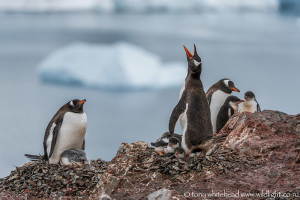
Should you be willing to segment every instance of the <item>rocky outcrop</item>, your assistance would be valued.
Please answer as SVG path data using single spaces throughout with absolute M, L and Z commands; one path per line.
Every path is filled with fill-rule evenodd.
M 0 181 L 0 197 L 10 199 L 32 197 L 40 197 L 32 191 L 40 191 L 46 188 L 53 194 L 44 197 L 57 198 L 63 196 L 62 199 L 73 198 L 100 199 L 230 199 L 237 197 L 244 199 L 265 199 L 273 197 L 280 199 L 300 199 L 300 115 L 289 115 L 276 111 L 264 111 L 260 113 L 235 113 L 219 134 L 227 135 L 226 140 L 222 143 L 214 145 L 205 157 L 194 156 L 183 159 L 178 159 L 174 157 L 163 157 L 158 155 L 144 142 L 138 142 L 130 144 L 122 143 L 115 157 L 107 164 L 97 164 L 97 172 L 87 166 L 76 169 L 58 166 L 49 166 L 44 163 L 30 163 L 31 167 L 27 164 L 16 169 L 11 175 Z M 42 188 L 38 185 L 39 177 L 46 180 L 52 179 L 53 173 L 62 173 L 61 178 L 67 180 L 56 188 L 50 180 L 47 187 Z M 81 177 L 82 181 L 76 182 L 72 176 L 68 178 L 63 176 L 63 172 L 72 173 L 77 177 Z M 76 188 L 72 193 L 66 193 L 67 188 Z M 49 171 L 34 171 L 41 168 Z M 82 178 L 90 172 L 88 179 Z M 27 172 L 19 173 L 20 169 Z M 79 183 L 84 183 L 81 188 Z M 54 170 L 50 174 L 49 169 Z M 61 170 L 56 172 L 56 168 Z

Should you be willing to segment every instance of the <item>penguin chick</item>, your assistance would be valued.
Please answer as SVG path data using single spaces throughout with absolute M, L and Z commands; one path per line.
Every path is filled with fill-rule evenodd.
M 157 138 L 156 142 L 152 142 L 151 145 L 152 146 L 153 146 L 155 151 L 159 154 L 162 155 L 164 153 L 168 153 L 167 147 L 169 142 L 169 139 L 172 137 L 174 137 L 180 140 L 181 141 L 182 136 L 178 134 L 174 133 L 173 136 L 170 132 L 166 132 L 164 133 L 158 138 Z
M 236 88 L 234 82 L 229 79 L 225 78 L 226 79 L 222 79 L 210 87 L 206 93 L 206 95 L 209 105 L 211 113 L 211 120 L 213 128 L 213 132 L 216 133 L 217 128 L 216 126 L 217 116 L 219 112 L 227 97 L 230 96 L 233 91 L 238 92 L 240 92 L 240 90 Z
M 219 113 L 217 117 L 217 121 L 216 125 L 217 129 L 216 132 L 219 133 L 219 132 L 224 126 L 232 115 L 236 112 L 238 112 L 238 104 L 244 101 L 235 96 L 229 96 L 225 101 L 225 102 L 221 108 L 220 109 Z
M 61 154 L 61 158 L 60 163 L 63 165 L 69 165 L 76 164 L 80 166 L 84 164 L 88 164 L 88 160 L 87 159 L 86 154 L 83 150 L 79 150 L 71 149 L 65 151 Z
M 184 149 L 180 147 L 176 147 L 174 150 L 174 154 L 176 158 L 181 158 L 181 159 L 185 158 L 185 154 Z
M 173 137 L 175 137 L 179 139 L 180 140 L 181 140 L 182 136 L 178 134 L 174 133 L 174 134 L 169 133 L 171 132 L 165 132 L 158 138 L 157 138 L 156 142 L 160 141 L 164 141 L 164 142 L 168 143 L 170 138 Z
M 169 140 L 169 142 L 167 148 L 168 153 L 173 153 L 175 148 L 180 147 L 181 140 L 179 140 L 179 139 L 175 137 L 171 137 Z
M 248 112 L 252 113 L 257 112 L 261 112 L 260 106 L 259 105 L 253 92 L 249 91 L 247 91 L 244 96 L 245 100 L 246 101 L 242 104 L 240 112 L 242 113 L 243 112 Z
M 151 146 L 153 146 L 155 151 L 156 152 L 160 155 L 162 155 L 169 152 L 167 150 L 168 143 L 163 141 L 163 140 L 159 141 L 158 141 L 154 143 L 151 143 Z

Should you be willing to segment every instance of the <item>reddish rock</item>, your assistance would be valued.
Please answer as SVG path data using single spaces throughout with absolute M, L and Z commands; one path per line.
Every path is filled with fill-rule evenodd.
M 131 144 L 122 143 L 116 155 L 109 163 L 93 190 L 92 195 L 83 198 L 92 199 L 145 199 L 149 198 L 158 199 L 164 197 L 171 199 L 232 199 L 237 197 L 241 199 L 270 199 L 276 197 L 280 199 L 300 199 L 300 115 L 289 115 L 276 111 L 264 111 L 260 113 L 235 113 L 220 133 L 228 136 L 223 143 L 216 145 L 205 158 L 199 157 L 180 159 L 159 156 L 144 142 L 138 142 Z M 4 191 L 0 197 L 14 194 Z M 21 178 L 12 176 L 11 179 L 15 180 Z

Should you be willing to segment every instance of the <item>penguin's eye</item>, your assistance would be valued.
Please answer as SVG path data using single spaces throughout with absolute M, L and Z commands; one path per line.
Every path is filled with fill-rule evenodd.
M 195 66 L 199 66 L 199 64 L 202 63 L 195 60 L 194 61 Z
M 71 107 L 74 107 L 74 104 L 72 100 L 69 104 Z

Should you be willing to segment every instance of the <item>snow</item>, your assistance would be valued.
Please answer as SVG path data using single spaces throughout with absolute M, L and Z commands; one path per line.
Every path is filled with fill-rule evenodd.
M 197 12 L 205 10 L 221 11 L 236 10 L 243 10 L 241 11 L 249 10 L 262 11 L 277 10 L 279 6 L 279 0 L 163 0 L 165 1 L 159 0 L 0 0 L 0 10 L 9 11 L 35 11 L 39 12 L 48 11 L 85 11 L 94 10 L 102 12 L 116 12 L 120 11 L 125 12 L 141 12 L 141 13 L 154 11 L 171 12 Z
M 83 43 L 76 43 L 55 51 L 44 60 L 38 67 L 40 77 L 43 81 L 50 82 L 68 84 L 77 84 L 88 87 L 95 87 L 105 89 L 117 89 L 135 90 L 144 89 L 159 89 L 177 87 L 181 86 L 185 78 L 187 71 L 186 63 L 163 63 L 158 56 L 142 48 L 132 44 L 121 42 L 109 45 L 103 44 L 94 45 Z

